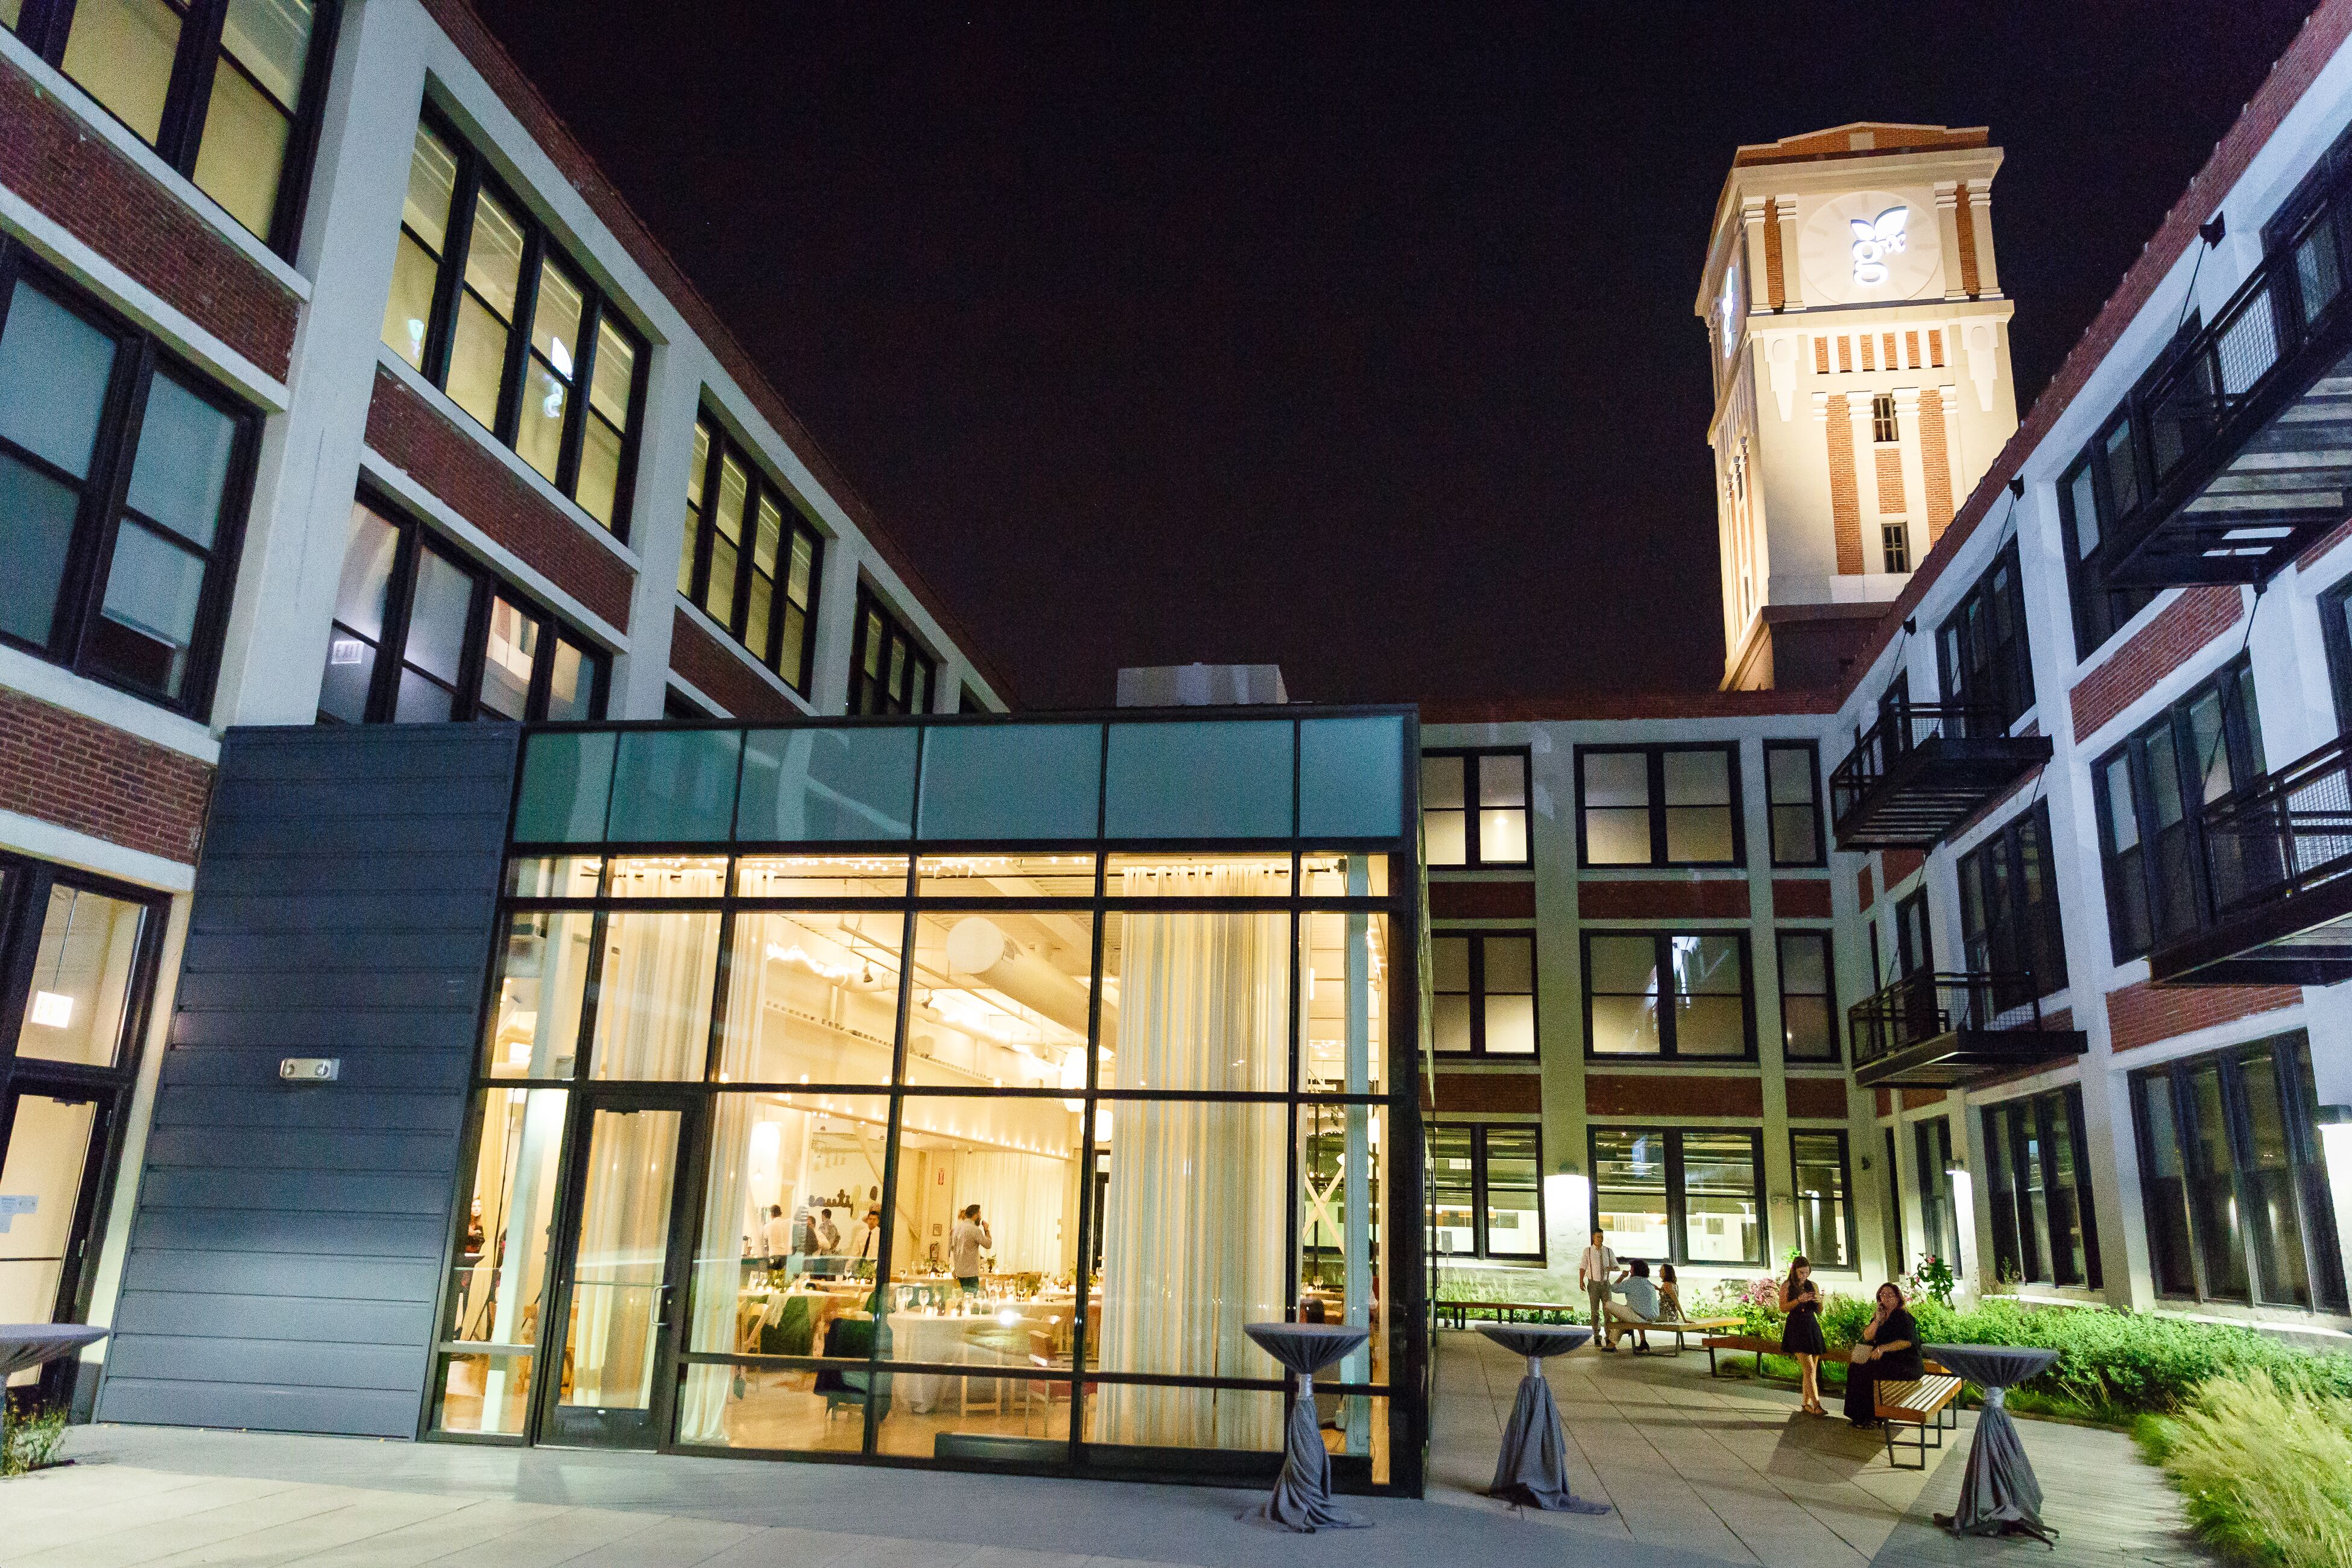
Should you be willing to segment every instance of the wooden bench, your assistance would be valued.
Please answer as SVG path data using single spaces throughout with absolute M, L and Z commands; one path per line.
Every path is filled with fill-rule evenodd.
M 1696 1332 L 1705 1336 L 1726 1328 L 1736 1327 L 1739 1320 L 1728 1318 L 1710 1318 L 1697 1319 L 1670 1318 L 1643 1322 L 1612 1322 L 1612 1326 L 1617 1333 L 1642 1332 L 1671 1333 L 1674 1337 L 1674 1349 L 1664 1353 L 1678 1356 L 1685 1348 L 1685 1334 Z
M 1521 1314 L 1535 1316 L 1549 1314 L 1561 1315 L 1572 1322 L 1581 1321 L 1584 1310 L 1578 1304 L 1558 1301 L 1442 1300 L 1434 1304 L 1433 1311 L 1437 1323 L 1459 1330 L 1466 1329 L 1468 1318 L 1473 1312 L 1503 1322 L 1518 1321 Z
M 1918 1380 L 1876 1384 L 1874 1415 L 1884 1424 L 1890 1467 L 1925 1469 L 1930 1433 L 1934 1434 L 1933 1447 L 1941 1449 L 1944 1431 L 1958 1429 L 1957 1402 L 1963 1382 L 1928 1361 L 1928 1374 Z M 1907 1425 L 1916 1429 L 1916 1440 L 1911 1444 L 1917 1457 L 1916 1465 L 1904 1466 L 1896 1455 L 1895 1426 Z

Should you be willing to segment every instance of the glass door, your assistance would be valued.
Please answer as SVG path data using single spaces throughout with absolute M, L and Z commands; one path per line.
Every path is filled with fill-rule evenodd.
M 688 1096 L 656 1092 L 600 1095 L 587 1104 L 568 1185 L 572 1219 L 562 1269 L 560 1315 L 546 1349 L 560 1352 L 559 1375 L 547 1381 L 550 1403 L 542 1427 L 543 1440 L 554 1444 L 638 1449 L 656 1448 L 667 1441 L 677 1382 L 674 1368 L 694 1230 L 684 1211 L 695 1184 L 681 1178 L 682 1163 L 697 1149 L 700 1106 Z
M 89 1237 L 86 1212 L 95 1200 L 94 1183 L 104 1152 L 107 1118 L 97 1098 L 26 1089 L 11 1093 L 0 1111 L 0 1323 L 43 1323 L 73 1319 Z M 10 1380 L 12 1387 L 35 1382 L 37 1373 L 27 1369 Z

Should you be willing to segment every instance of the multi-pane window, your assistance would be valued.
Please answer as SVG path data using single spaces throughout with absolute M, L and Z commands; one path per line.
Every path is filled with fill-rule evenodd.
M 2114 952 L 2118 963 L 2190 933 L 2209 916 L 2210 895 L 2200 870 L 2203 807 L 2258 776 L 2263 770 L 2261 730 L 2250 665 L 2242 658 L 2197 688 L 2096 763 L 2094 773 Z
M 1429 1126 L 1431 1197 L 1438 1256 L 1542 1262 L 1545 1257 L 1539 1128 L 1530 1125 L 1440 1123 Z
M 2052 855 L 2048 805 L 2042 801 L 1983 841 L 1958 861 L 1962 936 L 1969 972 L 2032 977 L 2032 995 L 2045 995 L 2063 989 L 2069 984 Z
M 1434 867 L 1526 866 L 1529 861 L 1528 796 L 1528 752 L 1524 749 L 1424 752 L 1421 765 L 1423 819 L 1427 865 Z
M 2111 424 L 2092 441 L 2059 481 L 2062 542 L 2066 561 L 2078 658 L 2086 658 L 2155 596 L 2153 588 L 2110 588 L 2101 544 L 2116 522 L 2137 506 L 2141 492 L 2140 469 L 2134 434 L 2127 416 L 2120 410 Z
M 1752 991 L 1748 975 L 1748 937 L 1737 932 L 1588 932 L 1584 934 L 1585 1019 L 1589 1055 L 1723 1059 L 1750 1058 L 1755 1054 Z
M 1958 1272 L 1961 1268 L 1958 1214 L 1951 1174 L 1954 1160 L 1949 1119 L 1940 1116 L 1913 1124 L 1924 1255 L 1937 1258 Z
M 282 253 L 289 251 L 298 229 L 339 10 L 337 0 L 0 0 L 0 19 L 250 231 Z
M 2317 1103 L 2307 1037 L 2300 1031 L 2134 1074 L 2132 1088 L 2150 1254 L 2158 1290 L 2168 1296 L 2344 1310 L 2347 1303 L 2342 1253 L 2316 1121 Z
M 1736 749 L 1727 745 L 1671 745 L 1628 748 L 1580 747 L 1578 751 L 1580 859 L 1585 866 L 1708 866 L 1738 864 L 1741 852 Z
M 321 722 L 430 722 L 454 720 L 583 721 L 603 717 L 605 659 L 553 617 L 415 523 L 362 500 L 354 504 L 319 706 Z
M 796 690 L 806 692 L 813 661 L 821 537 L 788 492 L 767 474 L 705 414 L 697 423 L 677 589 Z
M 1814 742 L 1767 742 L 1764 748 L 1772 862 L 1775 867 L 1816 866 L 1826 864 L 1821 811 L 1818 753 Z
M 1818 1268 L 1845 1268 L 1859 1266 L 1854 1215 L 1849 1195 L 1850 1177 L 1846 1135 L 1837 1131 L 1791 1131 L 1790 1137 L 1798 1248 Z
M 900 621 L 862 582 L 858 591 L 846 710 L 852 715 L 919 714 L 929 711 L 937 665 Z
M 1594 1128 L 1590 1131 L 1594 1226 L 1605 1231 L 1617 1256 L 1686 1264 L 1761 1264 L 1765 1256 L 1759 1131 L 1746 1130 Z
M 1968 733 L 2002 734 L 2034 704 L 2035 699 L 2017 550 L 2013 541 L 1973 585 L 1940 627 L 1938 642 L 1942 685 L 1948 703 L 1970 709 Z
M 1534 964 L 1535 940 L 1532 934 L 1484 932 L 1432 936 L 1433 1048 L 1439 1053 L 1533 1057 L 1537 1050 Z
M 582 509 L 616 535 L 625 536 L 646 361 L 641 337 L 465 144 L 427 112 L 417 126 L 382 340 Z
M 1834 1006 L 1834 975 L 1829 931 L 1818 930 L 1781 930 L 1777 937 L 1784 1057 L 1790 1061 L 1838 1061 L 1839 1045 Z
M 1900 437 L 1899 426 L 1895 399 L 1892 394 L 1881 393 L 1872 396 L 1871 412 L 1874 444 L 1885 445 L 1897 443 Z
M 2339 732 L 2352 734 L 2352 578 L 2348 578 L 2326 591 L 2318 601 Z
M 1911 568 L 1906 523 L 1897 522 L 1882 522 L 1882 549 L 1884 572 L 1896 574 L 1907 573 Z
M 1990 1209 L 1999 1279 L 2096 1288 L 2102 1283 L 2079 1089 L 2071 1087 L 1986 1108 L 1982 1115 L 1990 1181 Z
M 22 248 L 0 241 L 0 640 L 184 712 L 206 711 L 225 625 L 251 470 L 256 418 L 165 352 L 30 263 Z

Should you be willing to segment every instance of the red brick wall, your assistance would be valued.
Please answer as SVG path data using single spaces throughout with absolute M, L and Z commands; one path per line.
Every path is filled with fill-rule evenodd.
M 2293 1005 L 2301 1000 L 2301 989 L 2294 986 L 2190 986 L 2158 987 L 2144 982 L 2110 993 L 2106 998 L 2113 1051 L 2122 1052 L 2244 1017 Z
M 1588 1115 L 1598 1117 L 1652 1116 L 1762 1117 L 1761 1082 L 1756 1076 L 1675 1074 L 1669 1075 L 1588 1075 L 1585 1086 Z
M 1782 918 L 1829 918 L 1832 912 L 1832 887 L 1826 879 L 1776 879 L 1772 884 L 1776 916 Z
M 275 378 L 288 375 L 299 300 L 274 278 L 241 253 L 179 197 L 98 136 L 13 63 L 0 61 L 0 182 Z
M 1831 395 L 1825 402 L 1827 456 L 1830 477 L 1836 569 L 1840 574 L 1859 574 L 1865 571 L 1852 426 L 1846 397 Z
M 1428 889 L 1429 914 L 1433 920 L 1476 920 L 1534 919 L 1536 911 L 1535 890 L 1533 881 L 1432 881 Z
M 626 565 L 484 447 L 485 436 L 458 426 L 380 364 L 367 419 L 367 445 L 471 522 L 541 571 L 614 626 L 627 628 L 634 575 Z
M 1659 880 L 1583 880 L 1579 887 L 1579 914 L 1585 919 L 1690 919 L 1702 920 L 1747 919 L 1751 910 L 1748 890 L 1744 878 L 1690 881 Z
M 682 608 L 674 610 L 670 667 L 698 690 L 725 706 L 730 717 L 751 720 L 785 719 L 798 716 L 799 710 L 754 671 L 743 657 L 717 640 Z
M 1945 417 L 1940 389 L 1927 388 L 1920 393 L 1917 419 L 1919 427 L 1925 506 L 1929 542 L 1938 541 L 1953 516 L 1952 486 Z
M 1881 852 L 1881 866 L 1885 886 L 1890 891 L 1899 886 L 1908 878 L 1922 868 L 1925 858 L 1925 852 L 1913 849 L 1888 849 Z
M 1541 1081 L 1540 1073 L 1439 1073 L 1435 1076 L 1434 1104 L 1424 1106 L 1441 1114 L 1538 1114 L 1541 1109 Z
M 2071 698 L 2076 737 L 2087 737 L 2218 637 L 2236 627 L 2241 618 L 2242 595 L 2235 585 L 2208 585 L 2189 588 L 2074 687 Z
M 1768 300 L 1771 310 L 1778 311 L 1786 308 L 1785 265 L 1781 243 L 1780 213 L 1777 200 L 1767 199 L 1763 217 L 1763 236 Z
M 1790 1077 L 1784 1081 L 1788 1112 L 1791 1118 L 1844 1121 L 1848 1115 L 1846 1085 L 1843 1078 Z
M 195 861 L 214 769 L 202 762 L 21 693 L 0 688 L 0 806 L 185 865 Z

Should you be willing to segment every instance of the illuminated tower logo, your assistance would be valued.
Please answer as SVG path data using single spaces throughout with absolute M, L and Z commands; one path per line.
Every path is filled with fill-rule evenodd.
M 1858 286 L 1873 287 L 1885 282 L 1890 275 L 1885 258 L 1906 251 L 1907 206 L 1899 205 L 1882 211 L 1874 220 L 1852 219 L 1849 224 L 1854 237 L 1853 247 L 1853 279 Z

